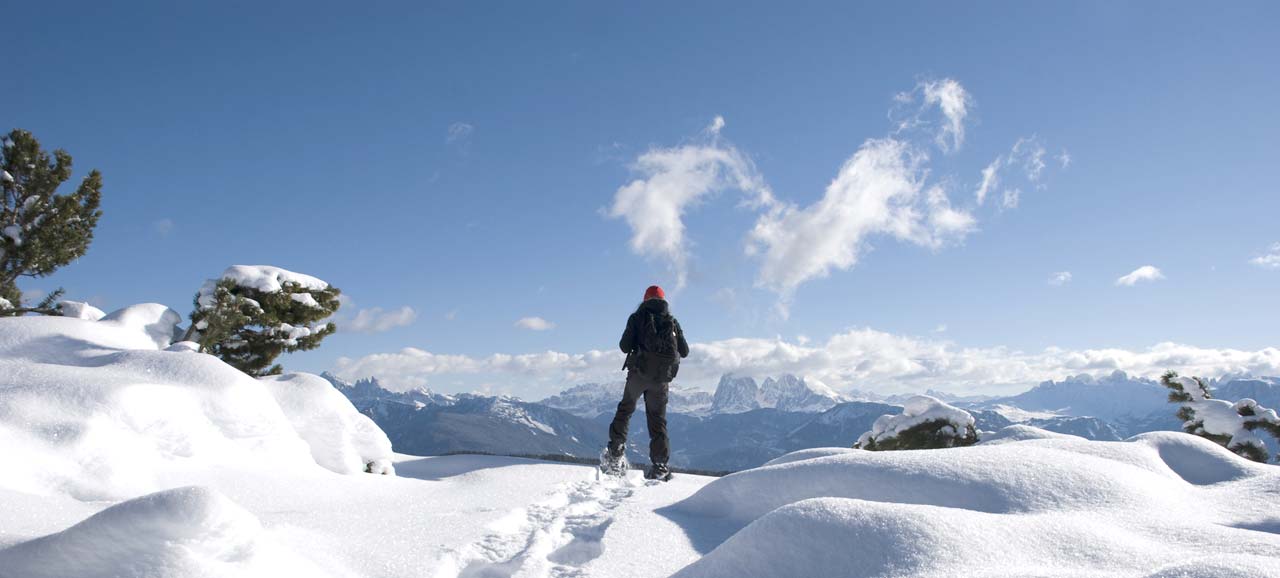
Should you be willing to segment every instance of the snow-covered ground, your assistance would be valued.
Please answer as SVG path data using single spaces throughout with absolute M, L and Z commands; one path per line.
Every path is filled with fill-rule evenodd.
M 681 474 L 668 484 L 644 483 L 634 471 L 628 480 L 599 480 L 593 467 L 486 456 L 413 457 L 391 453 L 385 436 L 322 379 L 302 373 L 257 381 L 212 358 L 171 342 L 181 317 L 163 306 L 145 304 L 100 319 L 13 318 L 0 320 L 0 556 L 0 577 L 107 576 L 647 577 L 782 576 L 1047 576 L 1199 577 L 1280 576 L 1280 468 L 1247 461 L 1208 441 L 1182 433 L 1151 433 L 1122 442 L 1094 442 L 1019 425 L 1004 429 L 976 446 L 946 450 L 875 452 L 838 448 L 796 451 L 759 468 L 716 479 Z

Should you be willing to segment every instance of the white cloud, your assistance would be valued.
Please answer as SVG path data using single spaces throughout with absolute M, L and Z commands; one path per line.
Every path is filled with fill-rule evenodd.
M 378 307 L 359 310 L 354 317 L 344 322 L 338 322 L 339 328 L 345 331 L 350 331 L 362 333 L 378 333 L 388 331 L 395 328 L 412 324 L 417 319 L 417 312 L 409 306 L 404 306 L 394 310 L 386 311 Z
M 947 121 L 935 138 L 936 142 L 944 152 L 957 150 L 962 146 L 964 138 L 964 121 L 973 98 L 955 79 L 947 79 L 927 82 L 922 85 L 924 101 L 927 105 L 938 105 Z
M 1069 167 L 1072 161 L 1072 157 L 1067 150 L 1063 149 L 1057 157 L 1063 170 Z
M 1071 272 L 1066 271 L 1052 273 L 1049 278 L 1048 284 L 1054 286 L 1061 286 L 1070 282 L 1073 277 Z
M 152 226 L 156 233 L 163 237 L 168 236 L 172 231 L 175 225 L 174 221 L 169 218 L 163 218 L 153 222 Z
M 946 340 L 896 335 L 870 329 L 854 329 L 830 337 L 825 343 L 810 345 L 807 340 L 788 341 L 781 338 L 736 338 L 691 345 L 692 354 L 681 366 L 680 384 L 710 388 L 723 373 L 763 376 L 791 373 L 820 381 L 840 390 L 865 389 L 886 393 L 943 388 L 974 392 L 1006 391 L 1082 373 L 1105 374 L 1117 370 L 1153 378 L 1170 369 L 1186 374 L 1212 377 L 1228 374 L 1274 375 L 1280 372 L 1280 348 L 1266 348 L 1255 351 L 1204 347 L 1165 342 L 1138 351 L 1112 348 L 1073 350 L 1052 347 L 1036 352 L 1024 352 L 1003 347 L 967 348 Z M 411 347 L 398 352 L 370 355 L 357 359 L 339 358 L 333 373 L 349 379 L 374 375 L 393 388 L 419 387 L 447 376 L 474 375 L 489 383 L 519 383 L 519 394 L 531 400 L 556 392 L 561 387 L 586 381 L 618 379 L 622 355 L 614 350 L 570 354 L 552 351 L 518 355 L 496 354 L 485 357 L 437 354 Z
M 999 182 L 999 177 L 998 173 L 1003 162 L 1003 156 L 999 156 L 982 170 L 982 180 L 980 185 L 976 192 L 976 201 L 978 205 L 983 205 L 988 194 L 998 186 Z
M 1116 280 L 1116 285 L 1125 286 L 1132 286 L 1141 281 L 1152 281 L 1161 280 L 1165 278 L 1161 271 L 1156 267 L 1149 265 L 1144 265 L 1121 277 Z
M 463 141 L 469 138 L 474 131 L 474 126 L 464 122 L 454 122 L 447 128 L 446 144 L 452 144 Z
M 536 331 L 546 331 L 554 328 L 555 324 L 540 317 L 524 317 L 515 322 L 515 327 Z
M 1010 164 L 1021 163 L 1026 178 L 1031 181 L 1039 181 L 1046 164 L 1044 160 L 1047 151 L 1036 136 L 1021 138 L 1016 142 L 1010 152 Z
M 944 333 L 948 330 L 948 326 L 945 324 L 939 324 L 934 328 L 933 333 Z
M 1251 259 L 1249 262 L 1256 266 L 1269 269 L 1280 269 L 1280 241 L 1270 246 L 1266 252 Z
M 1010 188 L 1003 191 L 1001 206 L 1004 209 L 1012 209 L 1017 208 L 1021 198 L 1021 189 L 1017 188 Z
M 709 134 L 718 135 L 725 126 L 725 119 L 721 115 L 716 115 L 706 129 Z
M 683 218 L 686 211 L 717 192 L 727 189 L 737 189 L 754 196 L 752 204 L 759 206 L 772 203 L 772 195 L 750 160 L 731 145 L 720 141 L 718 134 L 725 124 L 720 116 L 707 128 L 714 138 L 712 142 L 669 148 L 653 148 L 641 155 L 632 167 L 641 177 L 618 189 L 608 213 L 609 217 L 625 219 L 632 231 L 630 246 L 634 253 L 650 258 L 665 261 L 674 276 L 676 288 L 683 287 L 686 283 L 689 253 Z
M 756 285 L 775 290 L 787 301 L 798 286 L 811 279 L 826 277 L 833 269 L 846 270 L 856 265 L 870 236 L 884 235 L 930 248 L 939 248 L 949 241 L 961 239 L 977 226 L 972 214 L 953 208 L 940 186 L 924 190 L 926 156 L 907 143 L 890 138 L 868 140 L 841 168 L 821 199 L 810 206 L 803 208 L 787 203 L 776 203 L 758 219 L 749 237 L 748 253 L 760 256 L 762 262 Z

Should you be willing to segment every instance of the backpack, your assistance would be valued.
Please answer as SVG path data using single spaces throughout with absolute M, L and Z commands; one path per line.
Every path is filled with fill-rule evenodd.
M 674 318 L 669 315 L 657 315 L 649 313 L 642 316 L 638 327 L 639 349 L 637 368 L 645 376 L 660 382 L 669 382 L 675 378 L 678 372 L 680 359 L 676 339 Z

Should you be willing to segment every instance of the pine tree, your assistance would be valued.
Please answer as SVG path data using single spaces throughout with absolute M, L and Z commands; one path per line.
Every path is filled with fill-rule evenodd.
M 307 287 L 295 281 L 285 280 L 279 284 L 279 290 L 265 290 L 225 276 L 217 280 L 210 280 L 196 295 L 191 327 L 186 338 L 199 343 L 201 351 L 213 354 L 234 367 L 253 376 L 280 374 L 282 367 L 271 363 L 282 353 L 315 349 L 323 339 L 337 330 L 333 322 L 321 323 L 332 316 L 339 308 L 339 289 L 328 285 Z
M 1161 377 L 1161 383 L 1170 390 L 1168 402 L 1181 404 L 1176 415 L 1183 423 L 1184 431 L 1210 440 L 1245 458 L 1259 462 L 1265 462 L 1269 459 L 1264 443 L 1254 432 L 1261 429 L 1280 440 L 1280 418 L 1275 411 L 1261 406 L 1251 399 L 1243 399 L 1233 403 L 1213 398 L 1209 386 L 1199 377 L 1180 378 L 1176 372 L 1168 371 Z
M 0 209 L 0 316 L 10 316 L 32 311 L 57 315 L 55 303 L 62 290 L 57 290 L 34 308 L 24 308 L 16 282 L 19 277 L 44 277 L 84 255 L 93 238 L 93 231 L 100 216 L 101 176 L 95 169 L 85 177 L 74 193 L 59 195 L 56 189 L 72 175 L 72 157 L 60 148 L 49 155 L 30 132 L 16 128 L 0 141 L 0 189 L 3 193 Z

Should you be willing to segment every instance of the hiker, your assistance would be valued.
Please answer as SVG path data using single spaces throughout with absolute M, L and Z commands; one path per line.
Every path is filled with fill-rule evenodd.
M 623 476 L 626 472 L 625 451 L 629 421 L 636 408 L 637 401 L 643 395 L 650 440 L 649 450 L 651 465 L 645 472 L 645 478 L 666 481 L 672 478 L 667 462 L 671 451 L 665 423 L 669 384 L 676 376 L 681 358 L 688 357 L 689 349 L 679 323 L 670 313 L 663 289 L 655 284 L 647 288 L 642 302 L 630 316 L 619 344 L 622 351 L 627 354 L 624 366 L 627 376 L 623 396 L 609 429 L 609 442 L 602 460 L 601 469 L 607 474 Z

